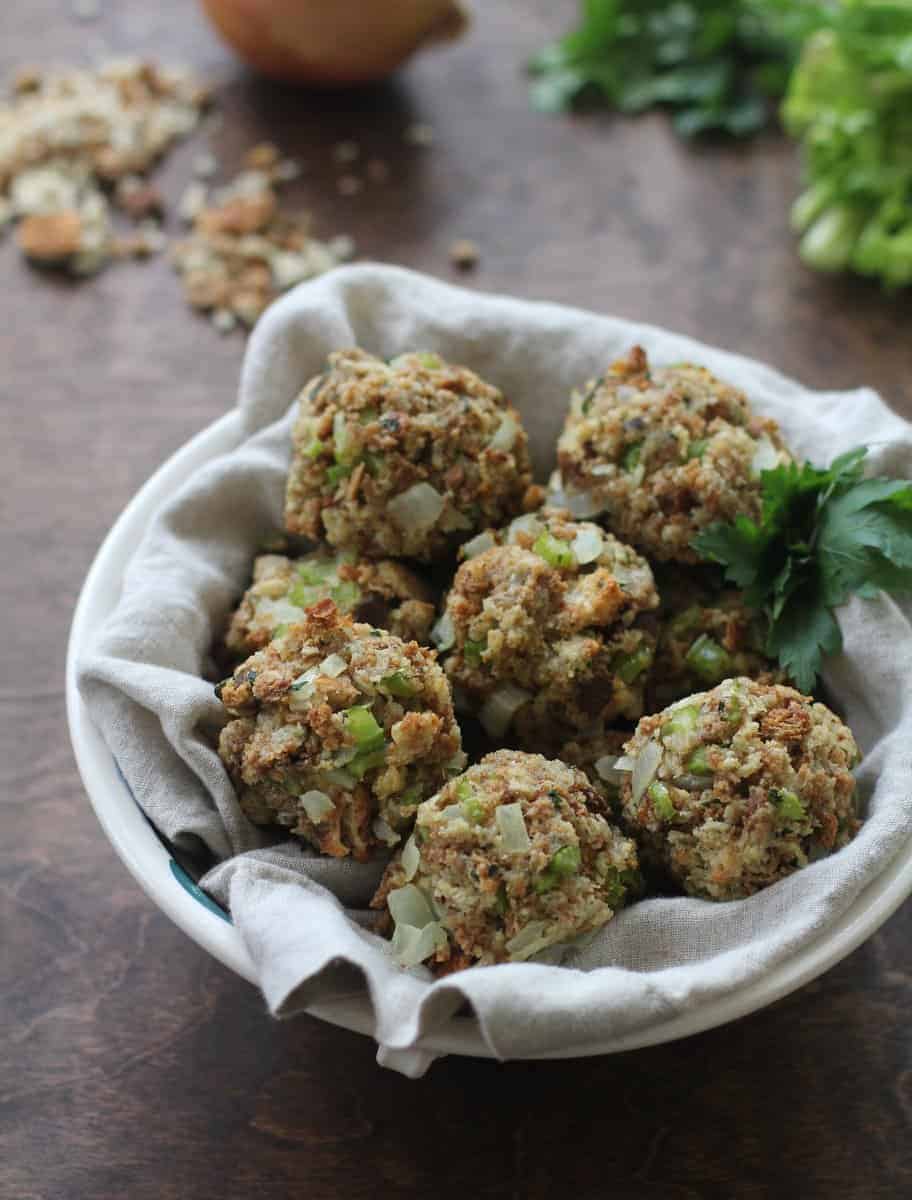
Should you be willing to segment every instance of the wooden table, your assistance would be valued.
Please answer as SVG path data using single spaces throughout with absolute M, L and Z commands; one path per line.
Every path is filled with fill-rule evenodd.
M 0 1196 L 14 1200 L 168 1200 L 193 1196 L 342 1198 L 452 1196 L 703 1198 L 818 1197 L 867 1200 L 912 1194 L 912 979 L 909 974 L 912 906 L 821 979 L 762 1013 L 688 1041 L 610 1058 L 543 1065 L 444 1060 L 418 1084 L 376 1067 L 372 1042 L 305 1018 L 281 1026 L 268 1020 L 259 994 L 188 941 L 147 899 L 119 863 L 92 815 L 73 763 L 64 717 L 63 666 L 68 623 L 82 578 L 106 529 L 135 490 L 167 455 L 233 403 L 243 348 L 241 336 L 223 338 L 184 308 L 168 264 L 121 265 L 84 284 L 70 285 L 30 272 L 7 243 L 0 251 L 0 356 L 4 649 L 0 690 L 3 835 L 0 844 Z M 482 250 L 473 286 L 565 301 L 669 326 L 767 360 L 814 386 L 873 385 L 899 410 L 912 417 L 910 306 L 862 283 L 813 277 L 797 261 L 785 217 L 798 180 L 793 148 L 773 134 L 744 146 L 691 148 L 674 140 L 664 119 L 553 119 L 529 113 L 520 68 L 526 56 L 567 25 L 573 3 L 480 4 L 473 36 L 449 52 L 425 55 L 387 87 L 331 96 L 298 93 L 255 81 L 231 61 L 186 0 L 114 4 L 101 23 L 78 23 L 60 0 L 32 0 L 0 14 L 0 73 L 27 61 L 91 59 L 99 46 L 189 60 L 219 80 L 224 123 L 208 140 L 227 171 L 254 142 L 271 137 L 309 165 L 288 203 L 312 209 L 320 233 L 352 233 L 362 254 L 452 276 L 446 249 L 456 237 L 473 238 Z M 337 194 L 331 146 L 347 137 L 390 162 L 392 179 L 349 199 Z M 176 198 L 206 137 L 174 154 L 160 177 Z M 435 128 L 432 148 L 408 146 L 402 130 L 416 120 Z

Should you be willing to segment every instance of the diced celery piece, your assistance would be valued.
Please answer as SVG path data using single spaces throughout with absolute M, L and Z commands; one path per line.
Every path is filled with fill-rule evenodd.
M 702 438 L 692 441 L 689 445 L 686 454 L 686 460 L 701 459 L 709 443 L 709 438 Z
M 464 656 L 467 662 L 475 666 L 481 663 L 482 656 L 487 647 L 487 640 L 485 636 L 484 640 L 477 641 L 470 639 L 466 639 L 463 649 Z
M 724 715 L 726 722 L 734 726 L 740 724 L 743 716 L 743 706 L 740 697 L 733 692 L 725 702 Z
M 336 574 L 336 563 L 332 560 L 314 560 L 302 562 L 297 569 L 298 576 L 302 582 L 308 585 L 320 585 Z
M 346 769 L 358 780 L 362 780 L 367 771 L 385 764 L 386 756 L 385 745 L 375 750 L 359 752 L 355 757 L 346 764 Z
M 463 811 L 467 821 L 472 824 L 478 825 L 485 823 L 486 813 L 483 803 L 475 796 L 469 795 L 461 801 Z
M 400 698 L 412 698 L 416 693 L 415 686 L 404 672 L 396 671 L 382 678 L 380 682 L 380 688 L 388 694 Z
M 360 705 L 344 710 L 344 719 L 347 730 L 352 736 L 359 754 L 366 754 L 383 747 L 384 739 L 383 728 L 378 724 L 369 705 Z
M 438 355 L 431 353 L 418 353 L 416 356 L 421 365 L 428 369 L 438 369 L 442 366 L 442 362 Z
M 579 872 L 581 864 L 581 855 L 578 846 L 563 846 L 553 855 L 548 869 L 554 872 L 559 877 L 567 877 Z
M 712 774 L 712 768 L 709 764 L 705 746 L 698 746 L 691 755 L 686 764 L 686 768 L 689 773 L 698 776 L 703 775 L 707 776 Z
M 545 560 L 550 566 L 560 569 L 569 569 L 578 564 L 570 543 L 557 538 L 546 530 L 535 541 L 532 547 L 533 551 Z
M 784 819 L 790 821 L 803 821 L 807 815 L 805 807 L 799 796 L 792 790 L 781 788 L 772 788 L 769 793 L 769 797 L 775 805 L 780 816 Z
M 323 453 L 326 448 L 325 444 L 320 439 L 314 438 L 305 448 L 303 452 L 305 456 L 312 459 L 316 459 Z
M 277 626 L 272 635 L 272 640 L 282 637 L 288 630 L 288 623 L 282 623 Z
M 315 586 L 299 583 L 290 590 L 288 597 L 292 604 L 301 608 L 306 608 L 317 603 L 325 598 L 326 590 L 324 586 Z
M 351 581 L 342 581 L 330 589 L 330 597 L 339 609 L 346 612 L 354 608 L 361 599 L 361 589 L 357 584 Z
M 731 658 L 724 648 L 706 634 L 701 634 L 691 646 L 685 658 L 687 665 L 703 680 L 708 683 L 718 683 L 732 671 Z
M 641 456 L 642 446 L 642 442 L 637 442 L 625 448 L 622 458 L 622 465 L 626 471 L 632 471 L 639 465 Z
M 647 794 L 652 803 L 655 814 L 660 820 L 669 821 L 674 818 L 676 811 L 667 786 L 659 781 L 654 781 L 647 789 Z
M 661 737 L 666 738 L 679 734 L 687 734 L 692 732 L 696 729 L 699 719 L 700 709 L 698 705 L 687 705 L 673 711 L 668 720 L 661 727 Z
M 334 490 L 342 480 L 350 475 L 352 471 L 352 466 L 337 463 L 329 466 L 326 471 L 326 480 Z
M 647 644 L 641 644 L 636 650 L 620 659 L 615 667 L 616 674 L 627 684 L 633 683 L 643 671 L 647 669 L 652 662 L 654 653 L 652 647 Z
M 672 636 L 677 637 L 685 635 L 698 627 L 702 618 L 702 610 L 700 606 L 693 605 L 677 615 L 669 622 L 668 629 Z

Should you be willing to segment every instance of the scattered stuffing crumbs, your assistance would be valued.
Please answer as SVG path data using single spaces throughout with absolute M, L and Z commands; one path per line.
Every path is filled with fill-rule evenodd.
M 171 247 L 171 260 L 182 279 L 185 295 L 191 307 L 211 313 L 214 326 L 222 333 L 231 332 L 238 323 L 250 328 L 275 297 L 298 283 L 326 271 L 354 254 L 352 239 L 343 236 L 324 243 L 309 236 L 308 219 L 280 214 L 276 187 L 283 182 L 282 160 L 277 150 L 264 144 L 245 155 L 246 169 L 229 184 L 210 192 L 197 180 L 188 187 L 179 205 L 180 216 L 193 226 L 189 236 Z
M 17 241 L 29 260 L 80 275 L 93 274 L 114 258 L 151 253 L 160 240 L 144 232 L 125 240 L 116 236 L 111 219 L 112 204 L 142 223 L 161 215 L 161 198 L 144 176 L 174 142 L 192 132 L 211 97 L 206 86 L 187 69 L 131 58 L 109 60 L 96 69 L 42 70 L 24 67 L 16 75 L 11 102 L 0 106 L 0 229 L 11 220 L 18 221 Z
M 450 245 L 449 252 L 450 261 L 456 267 L 462 270 L 470 270 L 476 266 L 480 257 L 480 251 L 478 246 L 475 242 L 468 239 L 457 239 Z

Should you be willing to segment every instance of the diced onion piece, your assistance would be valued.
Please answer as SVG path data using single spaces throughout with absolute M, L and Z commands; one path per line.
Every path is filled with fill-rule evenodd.
M 430 528 L 436 523 L 444 508 L 444 498 L 435 488 L 426 482 L 420 482 L 411 486 L 388 502 L 387 511 L 391 519 L 405 532 L 412 532 Z
M 597 477 L 604 476 L 609 476 L 616 473 L 617 469 L 616 465 L 612 463 L 596 463 L 589 469 L 589 473 L 593 476 Z
M 443 514 L 439 522 L 440 529 L 444 532 L 462 532 L 471 530 L 474 526 L 473 520 L 463 513 L 453 507 L 449 507 Z
M 311 823 L 318 824 L 322 821 L 331 813 L 335 811 L 335 807 L 329 796 L 324 792 L 314 789 L 304 793 L 298 798 Z
M 496 545 L 496 541 L 491 532 L 486 530 L 472 538 L 463 545 L 461 549 L 461 553 L 466 560 L 480 554 Z
M 546 501 L 549 506 L 554 507 L 568 509 L 574 517 L 586 518 L 598 515 L 602 511 L 604 506 L 596 501 L 590 493 L 573 491 L 558 490 L 549 494 Z
M 372 824 L 372 829 L 376 838 L 388 846 L 395 846 L 400 842 L 401 838 L 391 827 L 385 819 L 381 817 L 376 817 Z
M 410 883 L 401 888 L 392 890 L 387 895 L 387 905 L 395 923 L 414 926 L 420 928 L 434 920 L 434 913 L 425 895 L 414 885 Z
M 571 545 L 577 561 L 581 564 L 585 564 L 595 561 L 601 555 L 604 545 L 604 540 L 600 530 L 594 526 L 587 526 L 579 530 Z
M 422 927 L 418 927 L 397 923 L 392 940 L 392 949 L 395 956 L 402 966 L 407 967 L 417 966 L 431 956 L 436 949 L 446 943 L 446 933 L 440 922 L 432 921 Z
M 615 771 L 630 772 L 634 770 L 636 761 L 635 757 L 624 755 L 615 759 L 613 764 Z
M 629 768 L 619 768 L 617 764 L 623 760 L 612 755 L 607 755 L 597 759 L 594 765 L 597 774 L 604 781 L 615 786 L 620 786 L 624 781 L 626 776 L 632 768 L 632 764 Z
M 498 428 L 492 437 L 489 444 L 491 449 L 502 451 L 508 451 L 512 450 L 519 432 L 519 425 L 513 413 L 507 412 L 503 417 Z
M 256 613 L 258 621 L 264 618 L 277 624 L 301 622 L 304 617 L 303 609 L 293 604 L 285 598 L 273 599 L 267 597 L 257 598 Z
M 414 877 L 420 865 L 420 854 L 413 834 L 408 839 L 403 847 L 400 860 L 406 880 L 411 881 Z
M 752 472 L 757 475 L 766 470 L 770 470 L 776 467 L 779 461 L 779 456 L 778 452 L 769 438 L 765 436 L 759 439 L 751 464 Z
M 541 534 L 545 527 L 535 513 L 528 513 L 514 519 L 508 527 L 508 541 L 512 544 L 516 543 L 518 534 L 524 534 L 534 540 Z
M 662 750 L 658 742 L 648 741 L 638 755 L 633 770 L 631 783 L 633 802 L 638 803 L 646 789 L 654 778 L 662 758 Z
M 319 671 L 321 675 L 336 678 L 347 670 L 347 664 L 344 658 L 337 654 L 331 654 L 322 661 L 319 666 Z
M 517 961 L 522 961 L 550 945 L 552 940 L 545 936 L 546 923 L 542 921 L 531 921 L 518 933 L 506 943 L 506 948 L 512 960 Z
M 524 818 L 521 803 L 500 804 L 495 811 L 495 820 L 499 830 L 504 848 L 509 852 L 523 852 L 529 849 L 531 844 Z
M 431 629 L 430 638 L 439 651 L 448 651 L 455 643 L 455 631 L 453 621 L 449 612 L 445 611 Z
M 478 717 L 490 737 L 500 737 L 505 734 L 515 715 L 531 698 L 531 694 L 510 683 L 506 683 L 499 686 L 486 701 Z

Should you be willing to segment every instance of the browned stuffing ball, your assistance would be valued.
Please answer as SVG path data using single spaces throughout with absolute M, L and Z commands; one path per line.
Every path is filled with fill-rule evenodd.
M 540 489 L 533 487 L 525 432 L 518 414 L 501 393 L 470 370 L 448 364 L 434 354 L 406 353 L 388 363 L 357 348 L 330 354 L 328 370 L 309 383 L 301 394 L 299 415 L 293 433 L 293 457 L 286 492 L 286 527 L 293 532 L 368 556 L 410 557 L 426 561 L 440 560 L 483 527 L 504 522 L 540 498 Z
M 620 790 L 625 825 L 638 841 L 645 862 L 659 862 L 673 881 L 689 894 L 714 900 L 741 899 L 778 881 L 820 856 L 846 845 L 858 829 L 853 770 L 860 758 L 851 732 L 827 707 L 784 685 L 763 685 L 743 678 L 725 681 L 711 691 L 695 695 L 641 721 L 618 766 L 629 769 Z
M 389 865 L 371 906 L 388 910 L 396 957 L 407 967 L 426 961 L 438 975 L 479 964 L 524 960 L 554 944 L 566 942 L 604 925 L 640 883 L 635 845 L 601 816 L 601 800 L 581 772 L 537 755 L 502 750 L 485 757 L 419 807 L 413 835 Z
M 328 855 L 366 860 L 377 846 L 395 845 L 410 827 L 418 804 L 466 764 L 447 682 L 433 652 L 341 615 L 329 599 L 310 607 L 303 619 L 249 658 L 215 690 L 232 719 L 222 731 L 218 748 L 235 784 L 242 809 L 255 824 L 281 826 Z
M 646 705 L 648 711 L 654 712 L 701 689 L 735 676 L 748 677 L 762 683 L 786 683 L 788 678 L 775 661 L 764 653 L 766 627 L 764 618 L 745 604 L 743 594 L 735 588 L 718 585 L 712 569 L 668 566 L 656 574 L 660 598 L 658 643 L 653 668 L 648 679 Z
M 776 422 L 754 415 L 743 392 L 717 379 L 706 369 L 688 363 L 652 369 L 643 350 L 635 346 L 626 356 L 613 363 L 604 375 L 574 394 L 558 445 L 558 472 L 552 484 L 575 510 L 599 515 L 608 528 L 655 559 L 691 563 L 699 561 L 690 541 L 707 525 L 718 520 L 730 521 L 740 514 L 757 520 L 761 507 L 760 471 L 789 460 Z
M 405 640 L 426 643 L 436 614 L 432 590 L 403 564 L 387 560 L 354 560 L 354 556 L 319 551 L 294 559 L 278 554 L 261 555 L 254 560 L 253 581 L 229 622 L 225 642 L 230 654 L 245 657 L 268 644 L 275 636 L 283 634 L 289 625 L 304 619 L 304 610 L 323 599 L 331 599 L 341 612 L 350 612 L 355 619 L 390 631 Z
M 491 548 L 481 549 L 460 566 L 447 599 L 445 613 L 431 635 L 441 651 L 449 651 L 444 665 L 449 677 L 494 739 L 512 733 L 526 748 L 554 750 L 579 732 L 598 730 L 618 716 L 636 720 L 643 712 L 643 687 L 653 656 L 656 638 L 647 615 L 659 605 L 650 566 L 637 553 L 591 523 L 574 521 L 565 511 L 546 509 L 515 520 L 509 529 L 474 539 L 470 552 L 493 540 Z

